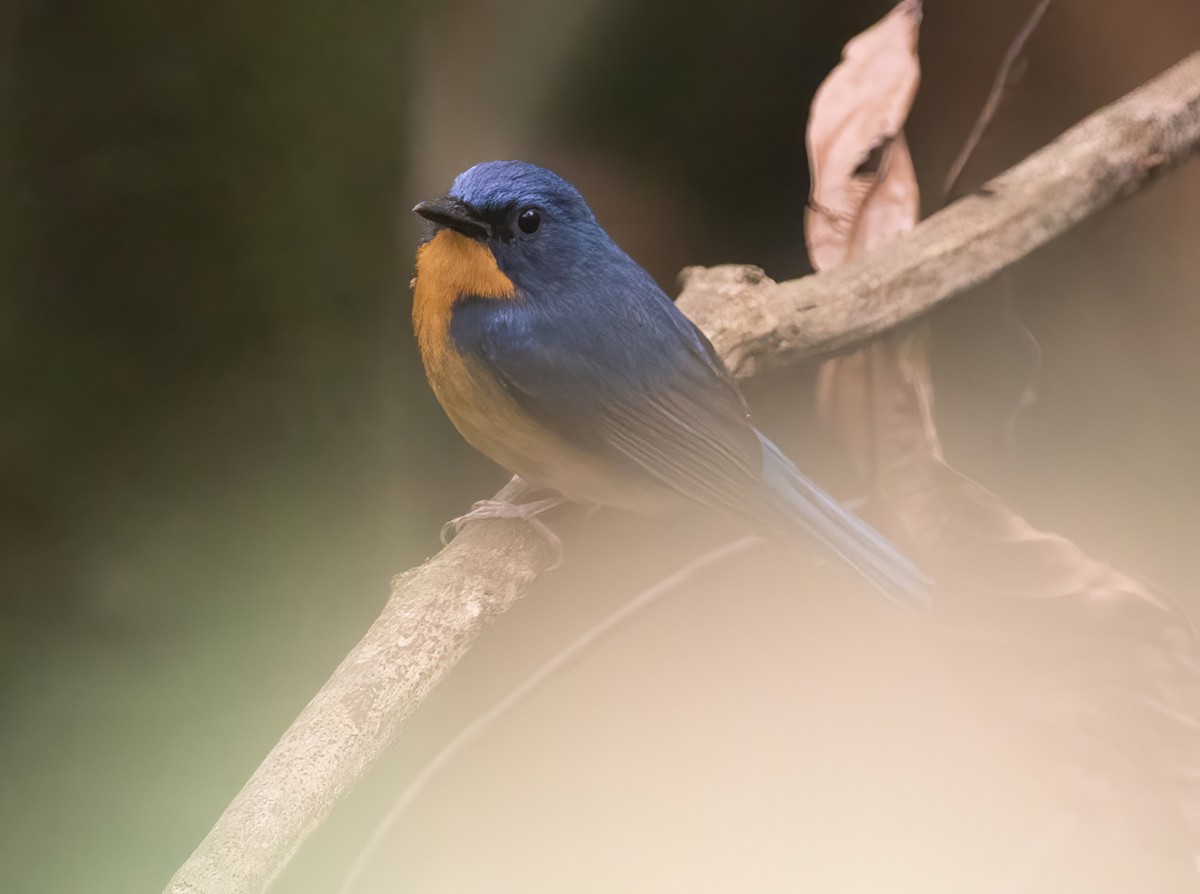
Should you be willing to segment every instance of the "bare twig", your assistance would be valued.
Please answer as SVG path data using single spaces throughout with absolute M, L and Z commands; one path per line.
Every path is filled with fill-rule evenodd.
M 962 290 L 985 279 L 1117 199 L 1129 195 L 1200 149 L 1200 53 L 1195 54 L 1072 130 L 991 183 L 989 194 L 967 197 L 867 257 L 805 279 L 777 284 L 752 267 L 689 268 L 680 303 L 710 336 L 730 367 L 743 376 L 853 346 L 926 312 Z M 497 520 L 470 524 L 442 553 L 398 578 L 383 613 L 288 730 L 166 888 L 173 894 L 249 894 L 264 891 L 302 842 L 396 736 L 403 721 L 463 654 L 488 621 L 507 610 L 554 558 L 542 538 L 521 521 Z
M 1070 129 L 1062 136 L 992 181 L 981 191 L 961 199 L 875 251 L 816 275 L 777 284 L 756 267 L 738 265 L 685 269 L 679 306 L 705 331 L 734 373 L 743 377 L 852 348 L 929 311 L 960 292 L 987 279 L 1108 205 L 1139 190 L 1154 178 L 1194 155 L 1200 146 L 1200 53 L 1194 53 L 1161 75 Z
M 1032 34 L 1042 19 L 1052 0 L 1038 0 L 1026 23 L 1010 45 L 1002 61 L 983 107 L 963 147 L 948 171 L 943 187 L 943 199 L 952 196 L 965 167 L 994 116 L 1010 78 L 1012 67 Z
M 961 176 L 986 130 L 990 127 L 1005 91 L 1011 83 L 1012 69 L 1029 38 L 1040 23 L 1052 0 L 1038 0 L 1026 21 L 1009 46 L 1001 62 L 983 106 L 967 139 L 948 171 L 943 185 L 942 204 L 951 201 Z M 1005 446 L 1011 453 L 1015 442 L 1017 424 L 1022 414 L 1036 402 L 1037 396 L 1036 388 L 1041 366 L 1041 348 L 1033 334 L 1015 315 L 1012 307 L 1011 284 L 1011 271 L 1005 271 L 1005 300 L 1007 308 L 1006 323 L 1015 329 L 1029 357 L 1029 368 L 1015 406 L 1005 419 L 1003 429 Z
M 554 550 L 534 528 L 515 520 L 487 520 L 470 524 L 433 559 L 397 578 L 381 615 L 285 733 L 167 888 L 172 893 L 264 892 L 309 833 L 326 817 L 335 803 L 394 738 L 400 726 L 449 669 L 455 665 L 489 621 L 508 609 L 555 559 Z M 496 497 L 510 498 L 506 487 Z
M 698 574 L 747 555 L 763 542 L 751 536 L 722 545 L 698 557 L 646 589 L 587 630 L 541 665 L 515 688 L 460 730 L 410 782 L 364 844 L 338 890 L 338 894 L 351 894 L 357 881 L 390 830 L 435 776 L 463 750 L 480 739 L 487 730 L 541 685 L 613 630 L 668 594 L 694 579 Z

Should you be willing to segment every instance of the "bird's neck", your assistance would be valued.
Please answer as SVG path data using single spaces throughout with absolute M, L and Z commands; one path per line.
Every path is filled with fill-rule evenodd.
M 418 342 L 427 371 L 432 375 L 442 366 L 450 349 L 449 328 L 454 305 L 468 297 L 475 297 L 499 300 L 513 300 L 516 294 L 514 283 L 499 269 L 492 251 L 482 243 L 451 230 L 440 230 L 434 238 L 417 249 L 417 273 L 414 283 L 413 320 Z

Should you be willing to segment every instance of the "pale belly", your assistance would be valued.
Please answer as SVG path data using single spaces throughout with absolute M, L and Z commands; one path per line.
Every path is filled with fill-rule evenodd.
M 438 371 L 428 370 L 431 385 L 451 421 L 470 444 L 509 471 L 531 483 L 557 490 L 573 502 L 591 505 L 606 505 L 645 515 L 659 514 L 679 505 L 683 498 L 650 477 L 581 449 L 527 415 L 486 371 L 471 369 L 476 362 L 457 355 L 450 360 L 449 356 Z

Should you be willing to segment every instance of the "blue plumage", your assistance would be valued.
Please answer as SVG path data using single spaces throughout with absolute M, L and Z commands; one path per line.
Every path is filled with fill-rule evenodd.
M 569 498 L 646 512 L 690 501 L 743 519 L 759 530 L 799 531 L 855 568 L 887 595 L 909 605 L 926 603 L 926 580 L 884 538 L 806 479 L 752 424 L 740 392 L 704 335 L 679 311 L 656 283 L 609 238 L 574 187 L 547 170 L 519 162 L 490 162 L 461 173 L 447 198 L 416 209 L 453 237 L 484 243 L 500 275 L 513 285 L 511 299 L 499 300 L 493 295 L 452 293 L 446 334 L 450 352 L 462 361 L 457 378 L 436 380 L 428 351 L 422 346 L 435 391 L 468 440 L 522 477 L 561 490 Z M 418 263 L 417 292 L 422 297 L 422 276 L 437 269 L 423 257 Z M 496 408 L 496 424 L 486 423 L 485 401 Z

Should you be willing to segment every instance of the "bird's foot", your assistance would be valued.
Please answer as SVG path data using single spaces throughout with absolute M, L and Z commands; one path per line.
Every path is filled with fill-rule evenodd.
M 545 490 L 526 482 L 518 476 L 514 476 L 506 486 L 491 499 L 481 500 L 473 504 L 469 512 L 451 520 L 441 527 L 440 537 L 444 546 L 460 532 L 465 525 L 475 520 L 486 519 L 512 518 L 523 520 L 544 538 L 555 554 L 555 559 L 547 570 L 553 570 L 563 563 L 563 548 L 561 539 L 537 516 L 566 502 L 566 498 L 558 494 L 538 499 L 521 499 Z

